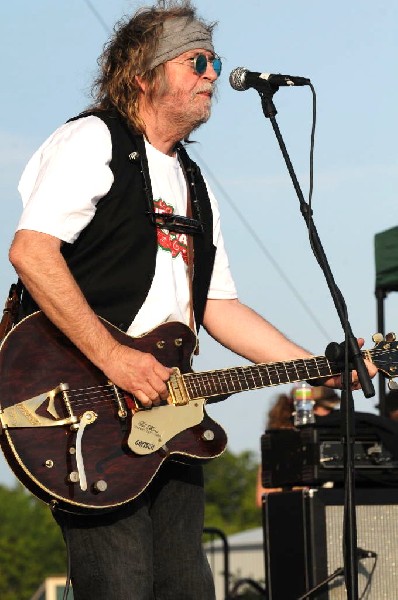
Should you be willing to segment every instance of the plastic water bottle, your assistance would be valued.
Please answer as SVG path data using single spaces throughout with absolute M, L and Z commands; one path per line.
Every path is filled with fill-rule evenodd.
M 293 392 L 294 406 L 294 426 L 298 427 L 315 423 L 314 406 L 315 402 L 312 398 L 312 388 L 305 381 L 296 386 Z

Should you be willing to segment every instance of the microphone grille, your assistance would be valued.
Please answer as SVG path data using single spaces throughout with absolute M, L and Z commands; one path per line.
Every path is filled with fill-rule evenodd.
M 243 91 L 247 89 L 245 82 L 245 77 L 248 70 L 243 67 L 234 68 L 230 74 L 229 80 L 231 87 L 237 91 Z

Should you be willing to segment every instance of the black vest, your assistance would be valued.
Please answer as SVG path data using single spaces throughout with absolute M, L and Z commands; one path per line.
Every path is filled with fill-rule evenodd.
M 156 229 L 148 215 L 148 210 L 153 210 L 152 193 L 143 136 L 134 134 L 117 113 L 97 112 L 80 115 L 94 114 L 102 119 L 110 130 L 112 141 L 112 158 L 110 166 L 114 176 L 114 181 L 107 195 L 98 202 L 94 217 L 73 244 L 63 244 L 61 251 L 72 273 L 88 302 L 95 312 L 121 329 L 126 330 L 143 304 L 148 293 L 154 276 L 157 247 Z M 213 218 L 206 186 L 198 166 L 190 160 L 184 149 L 180 146 L 178 152 L 185 171 L 190 173 L 197 197 L 203 233 L 194 235 L 194 259 L 193 304 L 196 325 L 198 329 L 202 322 L 214 262 L 215 250 L 213 243 Z M 23 315 L 30 314 L 36 307 L 26 290 L 22 302 Z M 193 216 L 197 217 L 197 209 L 193 206 Z M 149 189 L 145 190 L 145 181 Z

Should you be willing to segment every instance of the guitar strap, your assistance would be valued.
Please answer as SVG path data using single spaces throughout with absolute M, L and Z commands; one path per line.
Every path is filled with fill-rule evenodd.
M 188 276 L 189 298 L 189 326 L 196 334 L 195 319 L 193 308 L 193 286 L 194 264 L 194 251 L 193 238 L 191 234 L 187 233 L 187 249 L 188 269 L 187 278 Z M 177 153 L 178 158 L 187 186 L 187 217 L 192 219 L 192 204 L 191 185 L 195 185 L 188 175 L 181 153 L 186 160 L 190 160 L 187 154 L 182 146 L 179 146 Z M 199 353 L 199 341 L 197 338 L 194 353 L 196 357 Z
M 193 301 L 193 286 L 194 264 L 194 247 L 192 235 L 187 233 L 186 237 L 187 241 L 187 272 L 189 291 L 189 326 L 192 331 L 196 331 L 194 318 Z M 190 188 L 190 182 L 184 167 L 184 165 L 180 159 L 180 165 L 182 169 L 186 183 L 187 189 L 187 217 L 192 218 L 192 204 Z M 199 354 L 199 342 L 197 339 L 197 344 L 194 351 L 195 356 Z
M 6 336 L 13 327 L 16 322 L 19 310 L 22 290 L 22 283 L 20 279 L 18 279 L 17 283 L 11 285 L 9 293 L 5 303 L 5 307 L 3 311 L 3 315 L 0 324 L 0 344 Z

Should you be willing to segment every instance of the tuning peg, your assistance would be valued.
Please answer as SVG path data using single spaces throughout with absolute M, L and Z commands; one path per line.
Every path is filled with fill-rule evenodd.
M 398 382 L 393 379 L 392 379 L 388 381 L 388 386 L 390 390 L 397 390 L 398 388 Z
M 387 342 L 394 342 L 396 340 L 396 336 L 395 333 L 391 332 L 387 334 L 385 339 L 386 339 Z
M 372 337 L 373 342 L 377 344 L 378 343 L 382 342 L 384 339 L 383 334 L 379 333 L 375 333 Z

